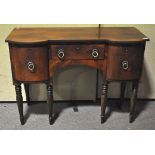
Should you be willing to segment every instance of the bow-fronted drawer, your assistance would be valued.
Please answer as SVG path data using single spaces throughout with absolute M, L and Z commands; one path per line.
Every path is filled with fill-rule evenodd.
M 12 67 L 13 77 L 16 81 L 44 81 L 48 80 L 48 50 L 46 46 L 34 47 L 26 47 L 14 46 L 10 46 L 10 55 Z

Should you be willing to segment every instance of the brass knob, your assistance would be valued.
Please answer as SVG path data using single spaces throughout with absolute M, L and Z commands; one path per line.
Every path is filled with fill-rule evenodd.
M 34 72 L 35 68 L 34 63 L 33 65 L 33 61 L 32 63 L 31 61 L 27 63 L 27 65 L 28 69 L 32 72 Z
M 63 49 L 59 49 L 58 51 L 58 55 L 59 59 L 63 59 L 65 55 L 65 54 Z
M 98 58 L 99 54 L 97 49 L 93 49 L 92 52 L 92 57 L 96 59 Z
M 122 68 L 125 70 L 127 70 L 129 67 L 128 61 L 124 60 L 123 62 L 122 60 Z

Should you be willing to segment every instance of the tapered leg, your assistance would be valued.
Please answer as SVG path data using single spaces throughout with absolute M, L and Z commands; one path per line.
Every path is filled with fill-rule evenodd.
M 30 84 L 24 84 L 25 91 L 26 95 L 27 104 L 30 105 L 31 105 L 30 100 L 29 85 Z
M 47 101 L 49 109 L 49 122 L 51 126 L 54 122 L 53 115 L 53 85 L 49 84 L 47 86 Z
M 130 111 L 129 122 L 132 123 L 133 122 L 135 118 L 134 119 L 135 107 L 135 102 L 137 98 L 138 86 L 138 81 L 134 81 L 132 84 L 132 93 L 130 101 Z
M 122 109 L 122 105 L 124 101 L 124 98 L 126 86 L 126 82 L 124 80 L 122 83 L 121 81 L 120 94 L 120 100 L 118 104 L 117 105 L 119 109 Z
M 106 107 L 107 95 L 108 87 L 108 83 L 106 82 L 104 82 L 102 86 L 102 90 L 101 99 L 101 123 L 104 123 L 105 121 L 105 111 Z
M 19 112 L 21 125 L 24 125 L 25 121 L 24 122 L 23 109 L 23 101 L 21 89 L 21 85 L 20 84 L 16 84 L 15 86 L 16 96 L 17 103 Z

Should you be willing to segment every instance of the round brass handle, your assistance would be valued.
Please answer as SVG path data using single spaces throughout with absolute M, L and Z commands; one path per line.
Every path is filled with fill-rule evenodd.
M 129 67 L 128 61 L 124 60 L 123 62 L 122 60 L 122 68 L 125 70 L 127 70 Z
M 28 64 L 28 69 L 32 72 L 34 72 L 35 67 L 33 63 L 34 62 L 29 61 L 31 62 L 28 62 L 27 66 Z
M 97 49 L 93 49 L 92 52 L 92 57 L 96 59 L 97 57 L 98 59 L 99 54 Z
M 63 59 L 65 55 L 65 54 L 63 49 L 59 49 L 58 51 L 58 55 L 59 59 Z

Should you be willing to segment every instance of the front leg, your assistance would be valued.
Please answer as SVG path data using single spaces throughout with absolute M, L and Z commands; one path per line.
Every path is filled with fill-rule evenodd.
M 26 84 L 25 82 L 24 86 L 26 95 L 26 100 L 28 105 L 30 106 L 31 105 L 30 102 L 30 97 L 29 88 L 29 84 Z
M 49 122 L 51 126 L 54 122 L 53 113 L 53 85 L 52 84 L 48 84 L 47 87 L 47 101 L 49 109 Z
M 101 123 L 104 123 L 105 121 L 105 113 L 107 98 L 108 86 L 108 82 L 104 82 L 102 86 L 102 90 L 101 99 Z
M 15 85 L 16 97 L 18 108 L 18 110 L 19 112 L 21 125 L 24 125 L 25 121 L 24 122 L 23 109 L 23 100 L 21 88 L 21 84 L 17 84 Z
M 132 93 L 130 101 L 130 115 L 129 122 L 132 123 L 133 122 L 135 118 L 134 119 L 135 109 L 135 102 L 137 98 L 138 86 L 138 81 L 134 81 L 132 84 Z
M 120 100 L 118 104 L 117 105 L 119 109 L 122 109 L 122 105 L 124 101 L 125 91 L 126 87 L 126 83 L 128 82 L 123 81 L 122 83 L 121 81 L 120 92 Z

